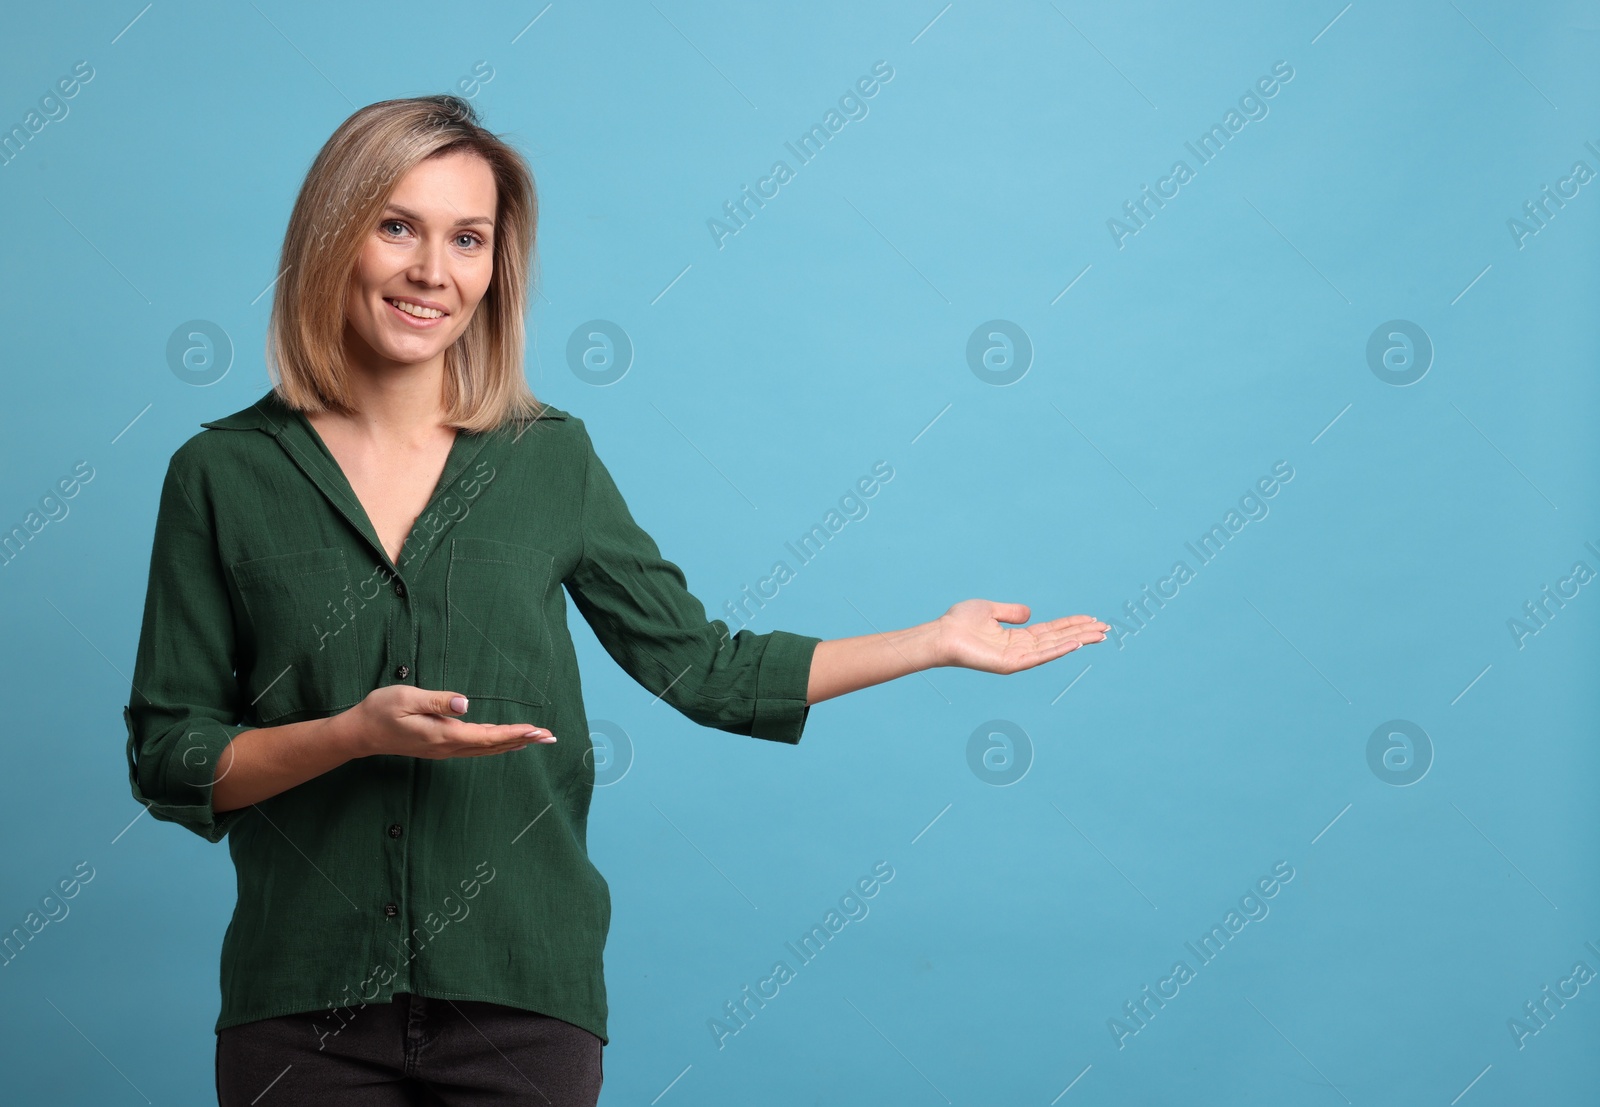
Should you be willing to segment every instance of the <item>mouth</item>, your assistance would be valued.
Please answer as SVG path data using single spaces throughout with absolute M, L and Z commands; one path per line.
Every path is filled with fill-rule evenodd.
M 414 327 L 427 328 L 439 325 L 449 317 L 449 313 L 437 308 L 431 308 L 403 298 L 392 298 L 384 297 L 385 302 L 391 309 L 391 313 L 401 319 L 407 324 Z

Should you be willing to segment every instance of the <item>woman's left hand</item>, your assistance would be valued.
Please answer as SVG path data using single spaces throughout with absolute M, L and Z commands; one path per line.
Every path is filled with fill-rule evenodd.
M 1104 641 L 1109 625 L 1087 615 L 1073 615 L 1026 627 L 1009 627 L 1001 624 L 1026 622 L 1031 615 L 1028 605 L 971 599 L 957 603 L 937 620 L 938 644 L 936 652 L 942 664 L 1007 675 L 1045 663 L 1087 644 Z

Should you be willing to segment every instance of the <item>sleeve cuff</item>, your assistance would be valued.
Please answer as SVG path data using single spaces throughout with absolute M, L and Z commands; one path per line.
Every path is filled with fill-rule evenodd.
M 792 744 L 798 744 L 809 714 L 807 696 L 813 652 L 822 639 L 781 630 L 769 631 L 769 639 L 758 668 L 755 710 L 750 733 L 753 737 Z
M 253 727 L 226 724 L 214 719 L 196 719 L 180 739 L 151 758 L 135 755 L 137 728 L 133 710 L 125 705 L 123 712 L 128 732 L 127 751 L 130 787 L 134 798 L 148 809 L 153 818 L 180 824 L 212 843 L 220 841 L 249 808 L 216 813 L 212 805 L 212 785 L 219 756 L 236 735 Z

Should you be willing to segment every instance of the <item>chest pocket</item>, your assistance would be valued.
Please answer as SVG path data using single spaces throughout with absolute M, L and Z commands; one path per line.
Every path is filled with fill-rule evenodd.
M 448 601 L 444 679 L 445 688 L 470 698 L 508 700 L 531 705 L 546 705 L 553 653 L 549 626 L 543 611 L 553 569 L 553 556 L 545 551 L 481 537 L 459 537 L 452 540 L 447 586 Z
M 350 624 L 350 578 L 342 549 L 329 547 L 269 556 L 235 563 L 231 572 L 253 626 L 255 653 L 248 672 L 242 674 L 253 712 L 264 726 L 290 715 L 317 716 L 348 707 L 362 700 L 357 632 Z

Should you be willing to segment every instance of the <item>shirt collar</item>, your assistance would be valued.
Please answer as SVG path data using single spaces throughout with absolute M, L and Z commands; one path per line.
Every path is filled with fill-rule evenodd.
M 404 570 L 391 564 L 364 510 L 343 473 L 304 414 L 287 406 L 273 389 L 249 407 L 222 418 L 202 423 L 203 428 L 230 430 L 261 430 L 276 439 L 297 466 L 358 532 L 384 564 L 398 574 L 416 572 L 456 519 L 449 512 L 437 530 L 423 521 L 433 522 L 432 506 L 450 493 L 451 486 L 476 459 L 492 466 L 523 434 L 511 423 L 488 433 L 459 432 L 429 505 L 419 516 L 419 523 L 403 552 Z M 568 419 L 568 413 L 545 403 L 536 421 Z

